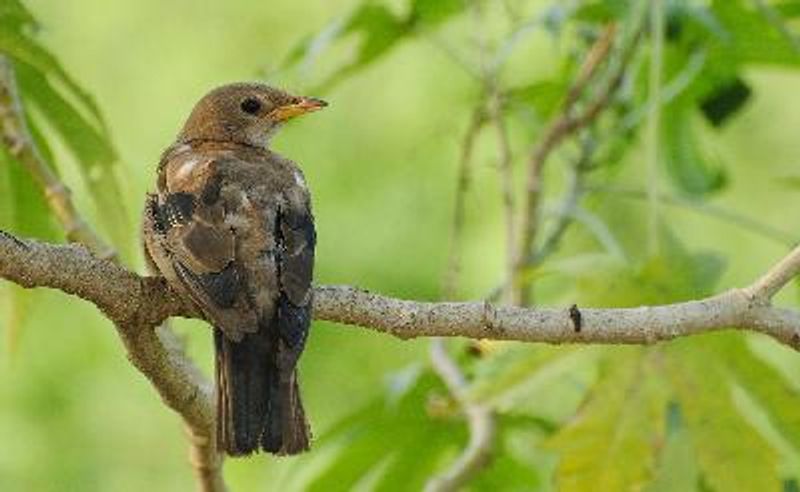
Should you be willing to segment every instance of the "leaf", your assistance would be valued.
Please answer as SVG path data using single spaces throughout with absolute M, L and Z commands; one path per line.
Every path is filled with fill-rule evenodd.
M 291 49 L 281 65 L 286 68 L 296 64 L 301 61 L 318 58 L 323 52 L 332 48 L 338 43 L 353 38 L 357 38 L 355 53 L 350 61 L 334 69 L 320 85 L 324 88 L 329 89 L 345 78 L 363 69 L 389 53 L 400 42 L 424 30 L 435 28 L 465 9 L 467 3 L 462 0 L 410 0 L 407 16 L 398 16 L 384 4 L 370 1 L 364 2 L 345 18 L 334 21 L 316 35 L 307 35 Z
M 800 52 L 794 41 L 782 31 L 775 21 L 781 22 L 781 19 L 769 19 L 766 13 L 752 7 L 750 1 L 746 4 L 740 0 L 713 0 L 711 9 L 720 23 L 730 36 L 726 42 L 717 47 L 722 51 L 720 58 L 728 63 L 761 63 L 796 66 L 800 63 Z
M 703 479 L 713 490 L 777 490 L 779 486 L 776 453 L 744 418 L 738 411 L 732 400 L 729 381 L 723 365 L 704 349 L 702 344 L 681 340 L 669 345 L 666 350 L 665 369 L 690 433 L 694 450 L 703 475 Z
M 699 478 L 699 471 L 691 441 L 679 404 L 672 402 L 667 407 L 667 437 L 659 458 L 658 468 L 652 482 L 645 488 L 645 492 L 685 492 L 697 489 Z
M 556 475 L 559 491 L 617 491 L 636 490 L 648 481 L 654 467 L 659 444 L 664 434 L 664 413 L 666 397 L 650 359 L 644 350 L 634 349 L 611 358 L 608 373 L 593 391 L 592 396 L 574 420 L 566 426 L 550 441 L 549 446 L 559 452 L 560 459 Z
M 411 4 L 409 18 L 409 23 L 429 28 L 435 27 L 446 21 L 453 16 L 462 12 L 467 7 L 468 2 L 461 0 L 411 0 Z
M 0 145 L 0 229 L 8 230 L 20 235 L 48 240 L 55 239 L 57 235 L 49 213 L 49 209 L 38 186 L 20 164 L 11 158 L 4 147 Z M 9 349 L 13 353 L 18 344 L 31 304 L 37 293 L 31 290 L 26 290 L 9 283 L 1 286 L 6 302 L 6 337 Z
M 536 112 L 538 117 L 543 120 L 549 120 L 560 106 L 566 90 L 566 86 L 561 81 L 545 80 L 526 85 L 514 87 L 509 90 L 507 94 L 507 98 L 510 104 L 532 107 Z
M 679 190 L 691 196 L 703 196 L 722 189 L 727 182 L 727 176 L 721 167 L 710 167 L 702 152 L 697 139 L 691 107 L 684 103 L 675 102 L 664 109 L 662 121 L 662 147 L 664 158 L 664 163 L 670 177 Z
M 91 96 L 79 86 L 61 65 L 56 58 L 32 39 L 19 30 L 0 23 L 0 51 L 7 54 L 17 61 L 22 62 L 32 67 L 38 72 L 52 76 L 66 87 L 68 93 L 75 97 L 78 101 L 101 126 L 105 128 L 101 114 L 98 107 Z
M 783 377 L 774 369 L 766 364 L 755 355 L 746 344 L 744 336 L 716 337 L 713 342 L 705 345 L 721 357 L 730 373 L 731 378 L 753 397 L 767 415 L 780 434 L 798 450 L 800 450 L 800 415 L 797 411 L 797 407 L 800 402 L 800 393 L 795 389 L 787 385 Z
M 751 89 L 740 78 L 736 78 L 718 86 L 713 92 L 705 96 L 699 103 L 700 108 L 703 114 L 710 123 L 715 127 L 719 127 L 740 110 L 749 99 L 752 93 Z
M 494 408 L 508 415 L 526 415 L 549 419 L 558 418 L 573 410 L 585 396 L 595 378 L 595 369 L 598 359 L 606 351 L 598 348 L 579 348 L 536 346 L 532 348 L 524 347 L 514 347 L 490 358 L 480 367 L 468 394 L 469 398 L 475 401 L 489 404 Z
M 117 159 L 116 153 L 106 134 L 94 124 L 89 121 L 52 86 L 44 75 L 31 66 L 19 61 L 15 66 L 17 70 L 23 97 L 27 104 L 33 105 L 56 132 L 79 163 L 82 177 L 96 204 L 100 218 L 108 231 L 113 235 L 116 244 L 121 245 L 127 244 L 130 236 L 130 225 L 123 205 L 121 188 L 114 173 L 114 165 Z
M 438 379 L 429 371 L 418 376 L 403 392 L 371 403 L 365 410 L 359 412 L 360 418 L 347 420 L 353 425 L 339 426 L 335 440 L 322 435 L 321 441 L 327 446 L 338 447 L 338 453 L 327 467 L 308 484 L 307 490 L 331 490 L 331 484 L 336 484 L 336 490 L 350 490 L 368 474 L 379 484 L 403 483 L 409 490 L 421 489 L 424 483 L 445 454 L 462 446 L 466 441 L 465 428 L 461 420 L 433 419 L 426 410 L 426 405 L 432 391 L 444 391 Z
M 18 30 L 24 27 L 34 27 L 36 23 L 32 15 L 22 3 L 17 0 L 3 0 L 0 4 L 0 25 L 5 25 L 12 29 Z

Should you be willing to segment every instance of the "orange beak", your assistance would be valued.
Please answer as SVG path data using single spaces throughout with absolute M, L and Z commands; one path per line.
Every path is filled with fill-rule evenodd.
M 301 97 L 298 102 L 294 102 L 277 108 L 270 113 L 270 117 L 276 121 L 284 121 L 300 115 L 319 110 L 327 106 L 328 103 L 320 99 L 308 97 Z

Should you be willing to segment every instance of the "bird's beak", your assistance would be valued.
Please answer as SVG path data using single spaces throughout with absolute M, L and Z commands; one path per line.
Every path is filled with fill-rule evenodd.
M 301 97 L 299 100 L 276 108 L 270 114 L 271 118 L 276 121 L 284 121 L 303 114 L 319 110 L 327 106 L 328 103 L 320 99 L 308 97 Z

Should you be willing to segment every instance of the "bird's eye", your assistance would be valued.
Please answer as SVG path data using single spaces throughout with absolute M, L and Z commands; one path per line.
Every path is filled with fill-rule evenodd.
M 251 114 L 256 114 L 261 108 L 261 103 L 258 99 L 252 98 L 248 98 L 243 100 L 240 106 L 242 110 L 246 113 Z

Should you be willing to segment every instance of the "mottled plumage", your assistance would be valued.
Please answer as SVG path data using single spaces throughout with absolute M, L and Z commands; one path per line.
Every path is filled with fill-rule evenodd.
M 148 259 L 179 293 L 194 301 L 214 328 L 217 393 L 217 436 L 220 448 L 231 455 L 249 454 L 260 449 L 277 454 L 294 454 L 309 448 L 309 431 L 300 398 L 295 367 L 306 342 L 310 320 L 315 233 L 309 195 L 302 172 L 294 163 L 267 149 L 268 138 L 286 119 L 325 106 L 320 100 L 296 97 L 260 84 L 233 84 L 213 90 L 197 104 L 177 140 L 164 152 L 158 170 L 157 192 L 147 198 L 144 214 L 144 240 Z

